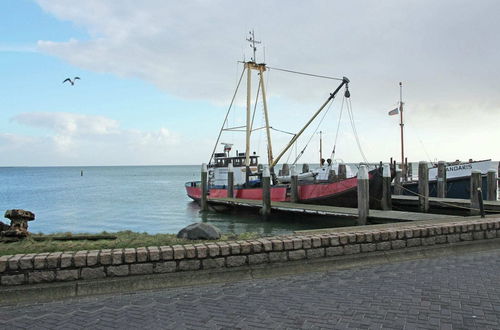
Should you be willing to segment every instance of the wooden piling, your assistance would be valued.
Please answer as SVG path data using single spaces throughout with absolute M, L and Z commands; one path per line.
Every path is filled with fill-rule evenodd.
M 357 220 L 358 225 L 366 225 L 369 214 L 369 180 L 368 171 L 366 165 L 361 165 L 358 172 L 357 179 L 357 188 L 358 210 L 358 222 Z
M 438 172 L 437 183 L 437 197 L 440 198 L 445 198 L 446 196 L 447 188 L 446 169 L 446 165 L 444 161 L 439 161 L 438 164 L 438 169 L 437 174 Z
M 478 188 L 481 189 L 482 183 L 482 178 L 481 171 L 477 170 L 472 170 L 470 180 L 470 198 L 471 202 L 470 207 L 471 208 L 470 213 L 472 215 L 479 215 L 480 213 L 480 209 L 479 200 L 477 192 Z
M 384 164 L 383 167 L 382 189 L 382 195 L 381 206 L 382 210 L 391 210 L 392 208 L 391 191 L 391 174 L 390 165 L 388 164 Z
M 289 169 L 289 165 L 285 163 L 282 165 L 281 174 L 283 176 L 288 176 L 290 173 Z
M 481 188 L 478 188 L 477 191 L 477 195 L 479 207 L 479 213 L 480 211 L 481 218 L 485 218 L 485 213 L 483 201 L 483 196 Z
M 294 166 L 292 166 L 291 170 L 291 174 L 290 193 L 290 201 L 293 203 L 298 203 L 299 201 L 298 188 L 298 176 Z
M 495 169 L 489 169 L 487 173 L 487 200 L 490 201 L 496 201 L 497 199 L 497 174 Z
M 340 163 L 338 166 L 338 178 L 341 180 L 346 179 L 346 165 L 344 163 Z
M 227 182 L 227 197 L 229 198 L 233 198 L 234 196 L 234 173 L 233 166 L 230 162 L 228 165 L 228 170 L 227 175 L 228 173 Z
M 418 177 L 419 211 L 426 213 L 429 211 L 429 185 L 428 168 L 428 164 L 424 161 L 419 161 Z
M 263 170 L 262 179 L 262 207 L 260 211 L 261 214 L 264 219 L 267 219 L 271 211 L 271 202 L 270 181 L 270 173 L 269 169 L 266 165 Z
M 397 195 L 402 195 L 402 171 L 400 168 L 396 168 L 396 173 L 394 181 L 394 194 Z
M 207 195 L 208 193 L 208 184 L 207 179 L 208 177 L 207 164 L 205 163 L 202 164 L 201 173 L 201 196 L 200 203 L 201 211 L 208 211 Z

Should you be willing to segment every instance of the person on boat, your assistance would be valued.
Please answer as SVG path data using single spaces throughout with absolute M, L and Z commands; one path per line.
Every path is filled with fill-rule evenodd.
M 332 161 L 329 157 L 327 160 L 327 162 L 329 167 L 333 166 L 332 165 Z
M 325 163 L 325 159 L 323 158 L 321 158 L 320 163 L 320 167 L 323 167 Z

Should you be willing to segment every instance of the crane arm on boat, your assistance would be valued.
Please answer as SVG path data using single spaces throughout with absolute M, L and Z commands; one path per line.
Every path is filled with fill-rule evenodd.
M 296 141 L 300 136 L 321 112 L 330 101 L 335 97 L 338 92 L 344 85 L 348 86 L 349 80 L 347 77 L 343 77 L 341 84 L 340 84 L 323 104 L 316 112 L 312 117 L 298 133 L 293 137 L 285 148 L 281 152 L 273 161 L 270 165 L 271 168 L 274 167 L 288 150 Z M 349 90 L 346 90 L 346 97 L 351 94 L 347 94 Z

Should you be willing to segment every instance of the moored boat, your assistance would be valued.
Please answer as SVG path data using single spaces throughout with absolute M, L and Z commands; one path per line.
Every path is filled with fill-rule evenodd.
M 295 133 L 287 145 L 275 158 L 273 154 L 270 131 L 274 128 L 270 126 L 267 108 L 266 93 L 264 81 L 264 73 L 270 68 L 264 63 L 257 63 L 255 59 L 256 43 L 258 43 L 251 32 L 250 42 L 254 52 L 254 56 L 250 61 L 244 62 L 244 68 L 237 87 L 237 91 L 245 72 L 247 73 L 247 89 L 246 125 L 237 127 L 227 127 L 227 120 L 231 105 L 224 121 L 208 164 L 208 194 L 210 198 L 227 197 L 228 192 L 227 185 L 228 170 L 231 165 L 234 175 L 234 198 L 262 200 L 261 178 L 263 166 L 259 162 L 259 156 L 254 153 L 250 154 L 250 144 L 252 132 L 259 129 L 265 129 L 267 140 L 267 161 L 272 177 L 271 200 L 281 202 L 290 201 L 290 183 L 281 176 L 276 175 L 274 170 L 280 160 L 301 135 L 314 120 L 332 101 L 341 89 L 345 88 L 344 95 L 346 99 L 350 97 L 350 93 L 348 89 L 349 79 L 345 77 L 341 78 L 329 78 L 341 81 L 337 87 L 299 132 Z M 320 165 L 320 168 L 310 171 L 306 170 L 299 174 L 298 197 L 301 203 L 308 203 L 332 205 L 353 206 L 357 205 L 357 179 L 356 174 L 350 177 L 337 175 L 328 176 L 332 169 Z M 224 151 L 219 153 L 215 152 L 223 131 L 237 131 L 242 130 L 246 132 L 246 139 L 245 152 L 238 152 L 231 154 L 232 144 L 223 142 Z M 255 107 L 252 107 L 251 81 L 252 73 L 256 71 L 258 75 L 259 85 L 255 100 L 260 96 L 262 100 L 265 122 L 265 126 L 260 128 L 253 127 L 253 118 L 255 114 Z M 373 166 L 369 172 L 371 196 L 374 203 L 380 200 L 380 193 L 381 168 Z M 201 181 L 192 181 L 185 184 L 187 195 L 195 201 L 199 201 L 201 197 Z M 252 116 L 252 108 L 254 112 Z

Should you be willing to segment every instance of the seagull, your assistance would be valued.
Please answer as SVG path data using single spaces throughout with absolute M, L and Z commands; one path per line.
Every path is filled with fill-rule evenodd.
M 70 78 L 66 78 L 63 82 L 63 84 L 67 81 L 68 81 L 72 84 L 70 85 L 74 85 L 74 84 L 78 78 L 79 81 L 81 79 L 78 77 L 74 77 L 72 81 Z

